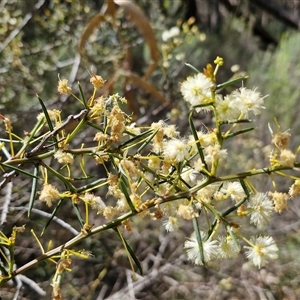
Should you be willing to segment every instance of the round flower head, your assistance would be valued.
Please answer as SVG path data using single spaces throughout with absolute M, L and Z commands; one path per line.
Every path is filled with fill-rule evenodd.
M 59 150 L 58 149 L 54 155 L 54 156 L 58 161 L 59 163 L 64 164 L 72 164 L 74 162 L 74 158 L 72 154 L 70 153 L 64 152 L 64 151 L 60 149 Z
M 218 256 L 221 258 L 233 258 L 237 256 L 240 251 L 239 247 L 236 245 L 230 236 L 226 237 L 222 237 L 219 239 L 219 243 L 218 252 L 219 250 Z
M 299 179 L 294 181 L 296 182 L 290 187 L 289 192 L 289 196 L 291 197 L 295 197 L 300 194 L 300 181 Z
M 167 220 L 163 221 L 163 224 L 166 230 L 169 232 L 175 231 L 182 226 L 182 220 L 175 217 L 169 216 Z
M 294 164 L 296 160 L 296 156 L 292 151 L 287 149 L 283 149 L 280 153 L 280 157 L 279 161 L 282 166 L 290 167 L 294 167 Z
M 250 197 L 248 206 L 250 211 L 250 223 L 254 224 L 256 226 L 261 226 L 265 225 L 269 221 L 272 214 L 273 214 L 274 210 L 273 202 L 266 195 L 262 193 L 258 193 Z
M 170 161 L 177 163 L 181 162 L 189 156 L 189 147 L 185 141 L 183 140 L 176 139 L 173 139 L 166 141 L 164 145 L 164 149 L 163 153 L 165 158 Z
M 177 215 L 186 220 L 191 220 L 195 218 L 196 217 L 198 217 L 198 213 L 194 211 L 193 207 L 189 205 L 180 204 L 178 208 Z
M 105 81 L 102 77 L 98 75 L 94 75 L 94 76 L 90 78 L 90 81 L 94 87 L 95 88 L 97 89 L 102 87 L 104 85 Z
M 94 194 L 87 192 L 80 198 L 85 202 L 88 203 L 94 209 L 98 209 L 98 213 L 97 214 L 103 213 L 104 210 L 106 206 L 101 197 L 97 196 L 94 195 Z
M 41 192 L 40 193 L 39 200 L 46 202 L 47 206 L 51 208 L 52 204 L 61 198 L 59 191 L 53 186 L 51 184 L 45 183 Z
M 212 81 L 202 73 L 198 73 L 198 74 L 192 77 L 188 77 L 182 84 L 180 89 L 184 99 L 188 102 L 193 106 L 196 106 L 206 104 L 210 102 L 211 102 L 211 90 L 214 85 Z M 200 110 L 199 108 L 198 111 Z
M 280 149 L 286 149 L 288 145 L 290 138 L 291 135 L 289 131 L 288 130 L 284 132 L 283 133 L 279 131 L 272 134 L 272 139 L 271 144 L 274 145 Z
M 237 202 L 241 200 L 245 197 L 245 193 L 242 186 L 240 182 L 236 182 L 236 181 L 234 182 L 225 182 L 222 187 L 221 190 L 221 191 L 226 197 L 226 198 L 230 196 L 232 200 L 236 201 Z
M 257 89 L 251 90 L 244 87 L 241 87 L 241 88 L 235 91 L 231 94 L 231 96 L 236 106 L 240 111 L 242 113 L 247 117 L 248 117 L 250 111 L 251 111 L 256 115 L 260 114 L 261 110 L 265 108 L 263 105 L 263 100 L 266 96 L 262 97 L 260 93 L 255 90 Z
M 240 112 L 238 108 L 235 104 L 233 97 L 230 95 L 228 95 L 223 98 L 222 95 L 216 95 L 216 101 L 215 99 L 216 104 L 216 108 L 219 120 L 220 121 L 224 121 L 238 119 Z
M 268 261 L 277 259 L 278 256 L 277 251 L 278 253 L 278 248 L 275 243 L 275 242 L 272 237 L 264 236 L 265 237 L 260 236 L 260 237 L 250 239 L 250 244 L 251 242 L 252 246 L 245 246 L 248 250 L 246 253 L 247 258 L 253 261 L 254 265 L 259 267 L 259 268 L 265 265 Z
M 211 203 L 211 202 L 214 197 L 214 195 L 218 190 L 220 186 L 220 184 L 218 183 L 213 183 L 209 185 L 208 185 L 196 192 L 195 199 L 201 203 L 202 202 Z M 201 181 L 198 181 L 197 184 L 201 184 Z
M 58 85 L 58 92 L 61 94 L 70 95 L 72 93 L 72 89 L 69 87 L 68 86 L 68 80 L 66 79 L 61 79 L 63 80 L 59 80 Z
M 193 232 L 191 236 L 185 243 L 184 248 L 188 250 L 187 251 L 188 259 L 195 263 L 197 265 L 202 265 L 203 263 L 201 259 L 200 251 L 195 232 Z M 204 241 L 205 236 L 204 232 L 200 231 L 201 236 L 202 240 L 203 253 L 204 263 L 205 263 L 217 257 L 218 252 L 218 248 L 217 241 L 212 241 L 208 239 L 208 240 Z
M 272 199 L 274 203 L 275 207 L 274 210 L 279 213 L 281 213 L 283 210 L 288 209 L 287 201 L 290 199 L 289 195 L 285 193 L 276 192 L 276 190 L 274 193 L 270 192 L 269 191 L 268 195 L 273 198 Z

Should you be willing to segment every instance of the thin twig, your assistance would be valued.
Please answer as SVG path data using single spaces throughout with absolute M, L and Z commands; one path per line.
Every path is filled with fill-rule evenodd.
M 18 275 L 15 279 L 16 287 L 16 289 L 13 300 L 17 300 L 19 296 L 20 291 L 23 285 L 23 283 L 20 277 Z M 22 276 L 26 277 L 23 275 L 22 275 Z
M 4 187 L 10 182 L 11 182 L 12 178 L 17 175 L 15 174 L 18 173 L 14 170 L 8 173 L 5 173 L 3 176 L 4 179 L 0 182 L 0 190 Z
M 4 224 L 6 221 L 9 208 L 9 205 L 12 198 L 12 186 L 13 188 L 12 182 L 8 182 L 8 185 L 7 183 L 6 188 L 4 202 L 2 208 L 1 216 L 0 225 Z
M 76 236 L 80 233 L 70 225 L 61 219 L 55 216 L 54 215 L 53 219 L 57 224 L 61 225 L 61 226 L 69 231 Z M 49 213 L 34 208 L 30 211 L 32 212 L 40 215 L 44 217 L 50 218 L 52 215 Z M 19 211 L 20 210 L 26 212 L 24 211 L 28 211 L 29 208 L 25 207 L 11 207 L 10 210 L 15 210 Z
M 134 300 L 135 298 L 136 300 L 133 287 L 132 275 L 132 272 L 130 270 L 126 269 L 126 276 L 128 285 L 127 285 L 128 287 L 130 299 Z
M 39 144 L 33 149 L 25 154 L 26 157 L 31 157 L 44 150 L 45 146 L 44 146 L 47 141 L 51 138 L 58 134 L 59 132 L 63 130 L 72 123 L 77 122 L 79 122 L 84 115 L 86 115 L 87 111 L 86 109 L 85 109 L 76 115 L 69 115 L 67 119 L 59 126 L 52 131 L 45 135 Z
M 38 294 L 41 296 L 45 296 L 46 294 L 46 293 L 43 289 L 38 286 L 38 284 L 29 278 L 21 274 L 18 276 L 17 276 L 22 282 L 26 284 Z

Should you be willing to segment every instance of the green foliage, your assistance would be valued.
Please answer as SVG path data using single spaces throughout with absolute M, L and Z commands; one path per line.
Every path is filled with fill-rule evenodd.
M 299 123 L 297 108 L 299 104 L 300 95 L 298 79 L 300 75 L 299 66 L 299 57 L 300 35 L 297 33 L 287 33 L 282 36 L 280 45 L 274 53 L 269 51 L 265 53 L 257 53 L 257 55 L 249 66 L 249 71 L 253 74 L 250 79 L 251 85 L 258 81 L 262 83 L 262 88 L 264 92 L 268 91 L 270 100 L 266 102 L 267 112 L 266 116 L 269 121 L 273 115 L 275 116 L 280 124 L 284 124 L 287 130 L 293 126 L 293 130 L 297 130 L 300 124 Z M 297 131 L 294 132 L 298 135 Z

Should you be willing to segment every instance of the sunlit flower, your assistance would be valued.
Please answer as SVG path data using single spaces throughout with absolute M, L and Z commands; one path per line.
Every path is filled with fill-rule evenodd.
M 293 167 L 296 160 L 296 156 L 292 151 L 287 149 L 283 149 L 280 153 L 280 157 L 279 159 L 280 165 L 288 167 Z
M 163 224 L 167 231 L 170 232 L 175 231 L 182 226 L 182 220 L 172 216 L 170 216 L 167 220 L 163 221 Z
M 274 260 L 278 258 L 278 248 L 275 243 L 275 242 L 272 237 L 264 236 L 259 236 L 261 237 L 254 238 L 254 237 L 250 239 L 250 244 L 251 242 L 252 246 L 244 246 L 244 247 L 249 250 L 246 252 L 247 259 L 252 260 L 255 266 L 261 267 L 271 260 Z
M 108 136 L 108 135 L 100 131 L 98 131 L 95 135 L 93 140 L 96 141 L 100 142 L 107 141 L 109 137 Z
M 108 116 L 108 122 L 111 128 L 111 139 L 116 142 L 121 138 L 122 134 L 126 127 L 125 124 L 126 123 L 126 119 L 124 115 L 124 112 L 120 109 L 118 105 L 115 105 Z
M 195 232 L 193 232 L 190 238 L 185 242 L 184 247 L 186 249 L 188 258 L 190 260 L 197 265 L 203 265 L 203 263 L 201 259 L 200 251 Z M 204 232 L 200 231 L 200 233 L 202 241 L 203 255 L 204 263 L 205 263 L 216 258 L 218 254 L 218 242 L 215 240 L 213 241 L 209 239 L 205 241 L 206 234 Z
M 93 103 L 93 106 L 91 107 L 90 116 L 91 118 L 97 116 L 99 116 L 104 112 L 105 108 L 105 97 L 101 96 L 101 97 L 96 98 Z
M 112 219 L 118 212 L 117 208 L 110 206 L 106 206 L 103 211 L 103 216 L 107 219 Z
M 220 183 L 213 183 L 209 185 L 204 187 L 198 191 L 197 192 L 195 196 L 195 199 L 200 202 L 204 202 L 209 203 L 213 200 L 214 195 L 218 190 L 220 186 Z M 197 182 L 197 185 L 201 184 L 201 182 Z
M 152 169 L 153 170 L 158 170 L 160 168 L 161 160 L 158 156 L 151 156 L 148 160 L 148 167 Z
M 94 87 L 95 88 L 97 89 L 102 87 L 104 85 L 105 81 L 102 77 L 98 75 L 95 75 L 91 77 L 90 80 L 90 81 Z
M 124 171 L 130 175 L 130 177 L 135 178 L 138 176 L 138 170 L 134 162 L 126 158 L 123 158 L 119 163 L 119 167 L 121 168 L 122 166 L 123 171 Z
M 102 152 L 97 152 L 96 155 L 93 156 L 94 159 L 96 164 L 98 164 L 96 165 L 102 164 L 107 161 L 108 161 L 110 157 L 104 153 L 103 152 L 101 153 Z
M 255 116 L 256 115 L 260 114 L 261 110 L 265 108 L 263 105 L 264 99 L 267 96 L 261 96 L 261 94 L 254 89 L 255 90 L 248 89 L 244 87 L 242 87 L 233 92 L 230 97 L 234 98 L 234 103 L 235 105 L 245 117 L 248 117 L 249 113 L 249 112 L 253 112 Z
M 94 194 L 87 192 L 81 198 L 84 202 L 88 203 L 93 209 L 97 209 L 98 210 L 97 214 L 99 214 L 103 213 L 104 209 L 106 206 L 104 202 L 103 201 L 100 196 L 95 196 Z
M 171 161 L 177 163 L 181 162 L 189 157 L 189 148 L 190 148 L 184 140 L 174 139 L 173 139 L 166 141 L 164 144 L 163 154 L 166 159 Z
M 192 135 L 189 136 L 189 144 L 191 144 L 192 148 L 192 152 L 194 153 L 198 151 L 197 148 L 197 143 L 199 143 L 202 147 L 206 147 L 211 145 L 215 145 L 218 141 L 217 137 L 215 133 L 216 132 L 211 132 L 207 133 L 202 131 L 198 131 L 197 134 L 198 139 L 196 142 L 194 136 Z
M 164 134 L 166 136 L 169 138 L 174 138 L 178 136 L 179 135 L 179 131 L 176 131 L 176 129 L 175 125 L 168 125 L 163 128 Z
M 54 157 L 55 158 L 57 159 L 59 163 L 64 164 L 72 164 L 74 162 L 74 158 L 72 154 L 64 151 L 60 149 L 55 152 Z
M 193 207 L 190 205 L 188 205 L 180 204 L 178 208 L 177 215 L 186 220 L 191 220 L 195 218 L 196 217 L 198 217 L 198 213 L 194 211 Z
M 61 111 L 57 110 L 58 109 L 55 109 L 51 110 L 47 110 L 48 115 L 50 119 L 50 120 L 55 121 L 55 122 L 59 120 L 60 118 Z M 41 114 L 38 114 L 37 119 L 39 122 L 40 120 L 45 118 L 45 114 L 44 113 L 40 113 Z
M 221 190 L 226 196 L 226 198 L 230 196 L 232 200 L 236 201 L 237 202 L 241 200 L 245 197 L 245 192 L 240 182 L 234 181 L 236 182 L 225 182 L 222 187 Z
M 59 191 L 53 186 L 51 184 L 45 183 L 41 192 L 40 193 L 39 200 L 46 202 L 47 206 L 51 208 L 52 204 L 61 198 Z
M 206 132 L 200 131 L 198 132 L 197 133 L 198 139 L 201 145 L 201 146 L 206 147 L 211 145 L 215 145 L 216 144 L 218 140 L 217 136 L 215 132 Z
M 266 194 L 260 193 L 258 193 L 250 197 L 248 206 L 250 218 L 250 223 L 254 224 L 256 226 L 261 226 L 265 225 L 269 221 L 272 214 L 273 214 L 274 210 L 273 202 L 268 198 Z
M 197 160 L 193 162 L 193 166 L 196 172 L 201 172 L 205 166 L 200 157 L 198 160 L 197 158 Z
M 66 79 L 61 79 L 63 80 L 59 80 L 58 85 L 58 91 L 60 94 L 64 94 L 68 95 L 72 93 L 72 89 L 69 87 L 68 86 L 68 80 Z
M 160 120 L 159 122 L 153 122 L 151 125 L 151 129 L 156 133 L 152 141 L 153 145 L 153 151 L 155 152 L 159 152 L 161 151 L 163 147 L 164 129 L 167 125 L 164 121 Z
M 215 60 L 214 61 L 215 64 L 219 66 L 223 66 L 224 62 L 224 59 L 221 57 L 217 56 Z
M 151 124 L 151 128 L 154 132 L 155 131 L 162 129 L 167 126 L 167 122 L 166 124 L 163 120 L 159 120 L 158 122 L 154 122 Z
M 132 193 L 130 196 L 131 201 L 133 205 L 136 209 L 138 209 L 142 203 L 141 197 L 140 195 L 136 193 Z
M 206 104 L 212 101 L 211 98 L 211 90 L 214 85 L 212 81 L 202 73 L 199 73 L 192 77 L 188 77 L 181 85 L 180 89 L 184 99 L 188 102 L 193 106 L 196 106 Z M 200 112 L 201 107 L 195 110 Z M 209 108 L 205 108 L 206 110 L 208 109 L 209 111 Z
M 121 191 L 122 190 L 116 189 L 118 190 L 114 189 L 113 188 L 115 195 L 113 196 L 117 196 L 121 197 L 117 200 L 117 203 L 116 208 L 119 213 L 123 213 L 130 210 L 130 209 L 129 205 L 124 195 Z
M 240 251 L 240 248 L 234 243 L 233 239 L 229 236 L 225 237 L 221 237 L 219 240 L 219 244 L 218 251 L 219 249 L 218 256 L 218 257 L 223 258 L 233 258 L 237 256 Z
M 272 134 L 272 139 L 271 144 L 276 146 L 277 147 L 281 149 L 286 149 L 288 145 L 289 141 L 291 135 L 289 131 L 281 132 L 279 131 Z
M 300 181 L 299 179 L 294 181 L 296 182 L 290 187 L 289 192 L 290 197 L 294 197 L 293 198 L 299 195 L 300 193 Z
M 234 100 L 232 96 L 230 95 L 225 96 L 224 98 L 220 95 L 216 95 L 216 101 L 215 99 L 217 114 L 219 121 L 224 121 L 238 119 L 239 115 L 240 117 L 240 112 L 236 105 Z
M 275 206 L 274 210 L 279 213 L 281 213 L 283 210 L 288 208 L 287 202 L 289 199 L 290 198 L 288 194 L 284 193 L 274 192 L 275 193 L 269 192 L 268 195 L 273 198 L 272 199 L 275 205 Z

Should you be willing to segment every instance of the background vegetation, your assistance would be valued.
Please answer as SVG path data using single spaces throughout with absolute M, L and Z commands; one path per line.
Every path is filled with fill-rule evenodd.
M 187 110 L 179 92 L 179 84 L 192 71 L 185 66 L 185 61 L 201 69 L 218 55 L 225 59 L 221 80 L 225 80 L 243 71 L 251 76 L 244 84 L 251 89 L 255 85 L 264 94 L 270 94 L 266 101 L 266 114 L 254 125 L 259 128 L 257 136 L 251 135 L 233 145 L 228 145 L 236 154 L 235 166 L 242 165 L 248 168 L 263 164 L 262 152 L 271 139 L 266 125 L 275 116 L 283 129 L 290 129 L 296 146 L 300 141 L 298 110 L 300 100 L 299 79 L 300 35 L 298 31 L 300 1 L 274 1 L 185 0 L 87 1 L 65 1 L 53 0 L 25 1 L 1 0 L 0 5 L 0 113 L 12 120 L 15 132 L 21 135 L 34 124 L 36 115 L 41 112 L 36 93 L 44 100 L 48 109 L 60 109 L 64 117 L 78 113 L 77 105 L 71 97 L 58 95 L 57 90 L 58 73 L 63 78 L 67 78 L 75 90 L 79 80 L 85 91 L 92 90 L 89 83 L 90 73 L 97 73 L 108 81 L 102 93 L 118 92 L 129 100 L 129 113 L 134 112 L 137 124 L 149 124 L 160 119 L 170 119 L 184 132 L 188 121 L 182 117 Z M 209 269 L 188 264 L 182 247 L 185 238 L 192 231 L 188 226 L 175 233 L 167 233 L 160 223 L 132 221 L 134 230 L 126 237 L 142 263 L 145 275 L 136 282 L 132 282 L 128 261 L 118 237 L 109 231 L 88 240 L 81 247 L 92 251 L 93 257 L 87 260 L 76 260 L 70 273 L 64 279 L 64 299 L 136 299 L 296 299 L 299 294 L 299 227 L 300 205 L 295 199 L 289 210 L 276 217 L 268 230 L 274 237 L 280 249 L 280 260 L 260 270 L 254 269 L 240 257 L 234 263 L 230 261 L 221 265 L 211 264 Z M 10 211 L 6 220 L 1 219 L 1 230 L 8 234 L 13 226 L 26 224 L 26 230 L 19 238 L 17 248 L 16 265 L 20 266 L 41 254 L 30 232 L 31 228 L 40 233 L 47 220 L 39 211 L 52 212 L 37 201 L 31 219 L 26 218 L 26 209 L 30 193 L 30 180 L 22 177 L 14 179 Z M 44 298 L 36 286 L 21 277 L 18 281 L 8 283 L 0 292 L 2 299 L 23 299 Z M 45 299 L 50 298 L 51 290 L 50 282 L 54 271 L 52 265 L 42 264 L 24 274 L 38 284 L 46 293 Z M 72 237 L 72 232 L 67 233 L 59 224 L 53 222 L 41 240 L 45 245 L 50 238 L 57 247 Z M 79 225 L 67 206 L 56 215 L 79 230 Z M 91 164 L 90 170 L 100 178 L 102 170 Z M 93 136 L 87 132 L 78 138 L 78 145 L 84 137 L 86 143 Z M 199 120 L 209 127 L 211 121 L 200 116 Z M 171 37 L 171 27 L 177 27 L 180 31 Z M 5 136 L 4 125 L 0 127 L 1 138 Z M 142 11 L 149 18 L 139 18 Z M 282 182 L 282 192 L 288 187 Z M 233 168 L 230 160 L 226 168 Z M 240 154 L 241 147 L 246 150 Z

